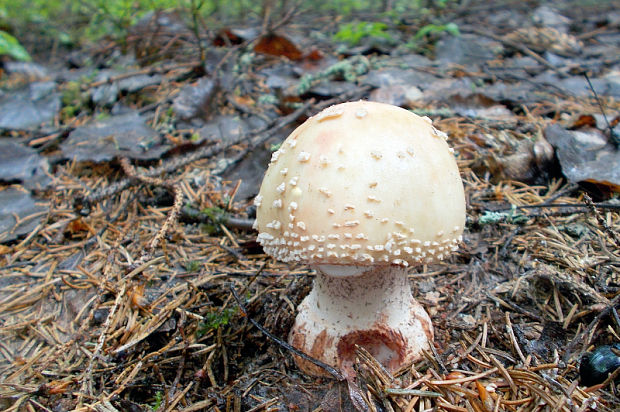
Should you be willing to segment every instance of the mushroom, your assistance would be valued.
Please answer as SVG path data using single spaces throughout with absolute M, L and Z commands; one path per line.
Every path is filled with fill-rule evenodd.
M 353 376 L 356 345 L 364 347 L 391 372 L 421 357 L 422 351 L 432 345 L 433 331 L 430 317 L 412 295 L 407 272 L 412 266 L 437 262 L 456 250 L 461 239 L 465 220 L 465 204 L 463 186 L 452 150 L 446 142 L 447 135 L 433 127 L 431 120 L 392 105 L 359 100 L 332 106 L 310 118 L 295 130 L 274 153 L 256 199 L 258 240 L 266 253 L 284 262 L 309 264 L 316 272 L 313 289 L 298 307 L 298 315 L 289 336 L 291 345 L 309 355 L 341 370 L 348 376 Z M 307 374 L 327 376 L 325 370 L 295 355 L 296 364 Z

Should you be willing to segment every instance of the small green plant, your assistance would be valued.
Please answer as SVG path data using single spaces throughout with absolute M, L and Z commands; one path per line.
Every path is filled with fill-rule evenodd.
M 0 55 L 8 55 L 12 57 L 17 60 L 24 61 L 30 61 L 31 57 L 23 46 L 19 42 L 15 37 L 4 31 L 0 30 Z
M 72 118 L 78 114 L 83 108 L 88 107 L 88 102 L 90 99 L 89 93 L 83 90 L 82 86 L 88 82 L 89 79 L 83 78 L 79 81 L 70 81 L 66 83 L 63 90 L 61 99 L 62 103 L 61 118 L 65 120 Z
M 162 391 L 157 391 L 155 394 L 154 399 L 152 404 L 151 406 L 150 404 L 151 410 L 155 411 L 159 410 L 162 405 L 163 401 L 163 397 L 164 395 Z
M 512 206 L 509 212 L 501 212 L 485 211 L 483 215 L 478 220 L 481 225 L 495 224 L 499 223 L 504 222 L 511 224 L 522 224 L 527 223 L 528 217 L 522 214 L 517 212 L 516 204 Z
M 103 121 L 108 119 L 111 117 L 110 113 L 106 112 L 99 112 L 95 117 L 96 120 L 99 121 Z
M 449 23 L 445 24 L 438 25 L 434 24 L 429 24 L 424 26 L 420 29 L 418 31 L 414 37 L 417 41 L 418 40 L 430 35 L 434 35 L 446 32 L 454 36 L 459 36 L 460 32 L 457 25 L 454 23 Z
M 353 82 L 360 76 L 368 72 L 372 65 L 370 61 L 366 56 L 361 55 L 357 55 L 337 62 L 323 71 L 316 73 L 303 75 L 297 86 L 297 91 L 298 95 L 304 94 L 308 91 L 315 85 L 323 81 L 333 77 L 337 78 L 341 78 L 348 82 Z
M 210 235 L 217 233 L 219 229 L 219 225 L 225 222 L 227 217 L 227 212 L 223 209 L 219 207 L 215 206 L 213 207 L 205 208 L 201 210 L 201 213 L 205 215 L 208 219 L 208 222 L 202 225 L 202 229 L 206 231 Z
M 232 317 L 236 312 L 236 310 L 231 308 L 225 308 L 220 311 L 208 313 L 205 317 L 204 321 L 199 324 L 196 333 L 197 338 L 201 338 L 203 336 L 211 330 L 218 329 L 219 327 L 227 325 Z
M 333 36 L 335 41 L 342 41 L 347 43 L 352 46 L 357 45 L 364 37 L 387 39 L 385 40 L 394 41 L 393 37 L 387 32 L 387 24 L 380 22 L 374 22 L 362 21 L 355 23 L 347 23 L 343 25 L 337 33 Z
M 219 207 L 215 206 L 213 207 L 205 208 L 201 210 L 201 213 L 205 214 L 208 218 L 216 223 L 222 223 L 225 218 L 227 214 L 226 211 Z
M 184 265 L 187 272 L 197 272 L 200 268 L 201 264 L 200 261 L 194 260 L 188 260 L 190 261 L 186 261 Z
M 274 105 L 278 104 L 279 100 L 278 100 L 277 96 L 276 96 L 272 94 L 264 94 L 258 97 L 258 104 L 263 105 L 268 105 L 266 104 Z
M 96 39 L 110 34 L 122 39 L 126 33 L 128 28 L 135 24 L 139 19 L 152 10 L 164 9 L 171 8 L 176 6 L 176 0 L 96 0 L 88 2 L 79 2 L 81 8 L 80 12 L 84 13 L 90 17 L 90 21 L 86 31 L 87 36 L 92 39 Z

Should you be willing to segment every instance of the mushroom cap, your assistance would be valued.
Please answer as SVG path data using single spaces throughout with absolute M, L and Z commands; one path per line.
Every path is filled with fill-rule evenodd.
M 282 261 L 317 264 L 350 265 L 390 264 L 404 266 L 439 261 L 458 247 L 465 222 L 465 203 L 463 187 L 453 152 L 446 142 L 447 135 L 434 128 L 431 120 L 393 105 L 364 101 L 336 104 L 310 118 L 296 129 L 273 155 L 256 199 L 258 239 L 265 252 Z

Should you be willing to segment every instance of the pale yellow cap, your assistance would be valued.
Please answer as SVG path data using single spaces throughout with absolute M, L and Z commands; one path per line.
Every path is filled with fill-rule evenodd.
M 342 265 L 392 264 L 403 266 L 440 261 L 459 245 L 465 221 L 465 203 L 463 187 L 453 152 L 446 142 L 447 135 L 434 128 L 430 119 L 418 116 L 402 108 L 382 103 L 360 101 L 335 105 L 310 118 L 293 132 L 273 155 L 256 200 L 258 240 L 267 253 L 282 261 Z

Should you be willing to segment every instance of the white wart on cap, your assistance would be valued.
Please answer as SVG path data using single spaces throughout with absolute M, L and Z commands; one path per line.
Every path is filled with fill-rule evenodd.
M 456 248 L 461 239 L 465 218 L 464 191 L 453 152 L 446 142 L 447 135 L 434 128 L 430 119 L 418 116 L 404 109 L 385 104 L 361 101 L 335 105 L 310 118 L 290 135 L 273 155 L 256 200 L 258 239 L 265 252 L 284 262 L 301 262 L 314 264 L 359 265 L 377 264 L 406 266 L 422 263 L 431 263 L 442 259 Z

